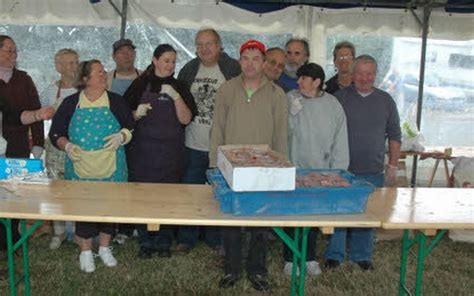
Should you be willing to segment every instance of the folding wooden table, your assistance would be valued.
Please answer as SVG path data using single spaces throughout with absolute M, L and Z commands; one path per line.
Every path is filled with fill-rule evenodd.
M 382 229 L 404 229 L 403 236 L 400 275 L 399 295 L 412 295 L 406 284 L 406 270 L 408 255 L 415 254 L 417 261 L 416 277 L 414 295 L 421 295 L 423 271 L 425 259 L 436 246 L 448 229 L 474 229 L 474 189 L 454 188 L 417 188 L 413 189 L 397 188 L 386 188 L 376 191 L 377 199 L 385 210 L 382 217 Z M 415 238 L 411 239 L 409 235 L 409 230 L 417 230 Z M 410 252 L 410 248 L 418 248 L 417 252 Z M 426 238 L 432 236 L 431 242 Z
M 219 209 L 219 202 L 213 198 L 212 187 L 203 185 L 163 184 L 53 181 L 48 185 L 8 184 L 3 182 L 0 187 L 0 221 L 7 225 L 9 281 L 11 295 L 16 295 L 13 252 L 22 246 L 25 293 L 30 294 L 27 241 L 32 232 L 41 224 L 41 220 L 81 221 L 98 222 L 147 224 L 149 230 L 159 230 L 159 225 L 199 225 L 261 227 L 272 227 L 294 253 L 294 263 L 291 291 L 292 295 L 304 295 L 304 284 L 307 237 L 310 227 L 318 227 L 325 233 L 332 233 L 335 227 L 366 227 L 373 228 L 381 226 L 380 215 L 380 205 L 373 197 L 369 198 L 366 213 L 353 215 L 266 216 L 240 217 L 224 214 Z M 22 219 L 22 239 L 13 245 L 9 226 L 12 218 Z M 292 239 L 283 231 L 281 227 L 294 227 L 303 234 L 301 239 Z M 37 219 L 36 223 L 27 232 L 23 219 Z M 297 284 L 296 268 L 299 262 L 301 273 Z

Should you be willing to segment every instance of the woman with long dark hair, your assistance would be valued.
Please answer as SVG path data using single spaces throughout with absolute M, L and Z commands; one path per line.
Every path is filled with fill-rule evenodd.
M 193 97 L 183 82 L 178 81 L 173 77 L 176 63 L 176 51 L 171 45 L 162 44 L 155 49 L 151 63 L 148 67 L 132 84 L 124 95 L 133 113 L 136 123 L 136 127 L 134 131 L 134 137 L 127 150 L 127 158 L 130 182 L 169 183 L 179 183 L 184 173 L 185 163 L 184 129 L 196 113 L 196 106 Z M 139 258 L 150 258 L 153 253 L 157 252 L 160 257 L 171 257 L 170 248 L 173 236 L 173 226 L 162 226 L 159 232 L 148 232 L 145 224 L 138 227 L 140 239 L 140 245 Z

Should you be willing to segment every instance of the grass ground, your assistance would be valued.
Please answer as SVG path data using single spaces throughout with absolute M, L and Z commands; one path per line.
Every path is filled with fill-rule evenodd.
M 30 241 L 30 262 L 32 295 L 211 295 L 262 295 L 251 288 L 247 280 L 243 279 L 233 288 L 226 290 L 219 289 L 217 284 L 223 270 L 216 263 L 217 254 L 201 242 L 192 252 L 186 255 L 175 255 L 167 259 L 155 257 L 147 260 L 138 259 L 136 255 L 138 250 L 136 241 L 130 241 L 122 246 L 115 246 L 114 252 L 120 264 L 114 268 L 107 268 L 96 258 L 97 271 L 89 275 L 79 271 L 77 246 L 69 242 L 65 244 L 58 250 L 52 251 L 48 249 L 50 236 L 43 236 Z M 400 241 L 383 241 L 376 244 L 374 258 L 375 270 L 371 272 L 361 272 L 357 266 L 347 262 L 334 272 L 325 272 L 317 278 L 306 278 L 306 295 L 397 295 L 400 260 Z M 471 244 L 451 242 L 446 236 L 435 249 L 426 261 L 423 282 L 423 295 L 474 295 L 474 250 Z M 272 286 L 271 291 L 262 294 L 273 295 L 290 295 L 290 278 L 282 274 L 283 263 L 281 253 L 281 243 L 277 241 L 269 242 L 268 264 L 269 274 L 268 278 Z M 7 281 L 3 278 L 0 282 L 0 295 L 8 295 Z M 413 287 L 414 270 L 413 265 L 408 269 L 409 283 Z M 320 238 L 317 253 L 320 260 L 324 247 L 324 240 Z M 1 267 L 5 268 L 3 261 Z

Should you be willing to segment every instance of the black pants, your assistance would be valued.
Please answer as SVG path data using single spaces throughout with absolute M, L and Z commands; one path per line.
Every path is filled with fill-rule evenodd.
M 268 232 L 266 228 L 249 227 L 245 230 L 249 232 L 251 236 L 250 240 L 247 261 L 246 268 L 248 275 L 267 275 L 266 262 L 266 239 L 265 234 Z M 222 228 L 223 238 L 223 242 L 226 254 L 225 257 L 225 273 L 230 274 L 239 275 L 241 270 L 242 260 L 242 227 L 226 227 Z
M 306 261 L 315 261 L 316 245 L 316 241 L 318 232 L 318 228 L 311 228 L 308 234 L 307 247 L 307 254 Z M 283 242 L 284 254 L 284 260 L 287 262 L 292 262 L 293 260 L 293 253 L 289 247 L 284 243 Z M 284 228 L 284 231 L 292 238 L 294 238 L 294 228 Z M 300 238 L 300 243 L 301 241 L 302 233 L 302 229 L 299 234 Z
M 90 239 L 96 236 L 101 232 L 106 234 L 113 235 L 115 231 L 115 227 L 113 223 L 83 222 L 76 222 L 75 233 L 78 236 L 84 239 Z
M 18 230 L 19 219 L 12 219 L 11 221 L 12 239 L 14 245 L 19 239 L 20 237 Z M 3 223 L 0 223 L 0 250 L 6 250 L 7 248 L 7 242 L 6 231 L 5 227 Z

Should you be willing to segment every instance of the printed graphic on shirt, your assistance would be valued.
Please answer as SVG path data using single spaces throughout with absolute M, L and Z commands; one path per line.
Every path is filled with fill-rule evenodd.
M 191 86 L 191 92 L 194 97 L 197 106 L 198 114 L 186 128 L 186 146 L 190 148 L 202 151 L 207 151 L 209 146 L 209 138 L 214 109 L 214 101 L 216 93 L 221 84 L 225 82 L 225 78 L 217 65 L 209 68 L 201 66 Z
M 211 120 L 213 115 L 214 107 L 214 97 L 217 91 L 217 87 L 218 79 L 212 78 L 206 77 L 208 78 L 196 78 L 193 84 L 196 88 L 196 92 L 193 92 L 194 97 L 197 105 L 198 112 L 198 116 L 196 116 L 195 122 L 207 125 L 211 125 Z

